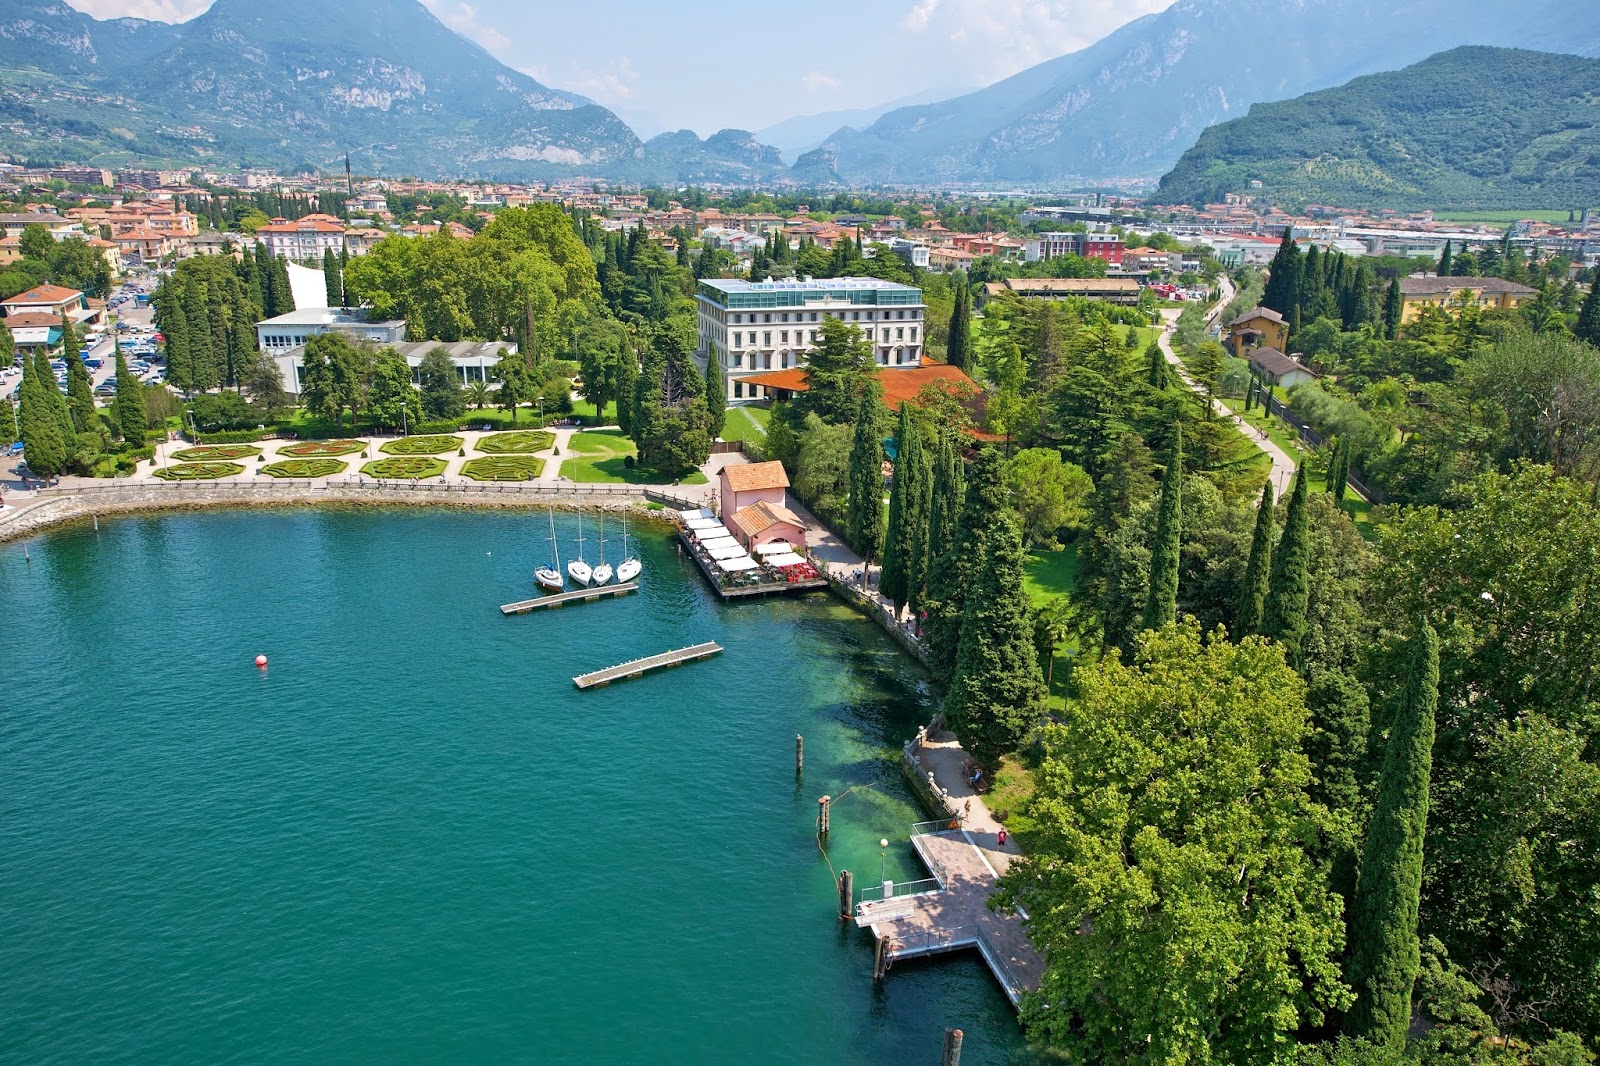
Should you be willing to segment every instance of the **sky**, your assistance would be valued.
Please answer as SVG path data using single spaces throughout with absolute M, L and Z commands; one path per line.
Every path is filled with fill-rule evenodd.
M 653 0 L 614 0 L 600 10 L 587 4 L 496 0 L 422 0 L 446 25 L 478 43 L 502 61 L 552 87 L 577 92 L 613 109 L 645 138 L 666 129 L 691 128 L 702 136 L 726 127 L 757 130 L 798 115 L 872 106 L 931 90 L 960 92 L 984 86 L 1042 61 L 1083 48 L 1134 18 L 1166 8 L 1172 0 L 809 0 L 804 5 L 761 0 L 695 0 L 689 6 Z M 98 18 L 133 16 L 177 23 L 209 8 L 211 0 L 68 0 L 73 6 Z

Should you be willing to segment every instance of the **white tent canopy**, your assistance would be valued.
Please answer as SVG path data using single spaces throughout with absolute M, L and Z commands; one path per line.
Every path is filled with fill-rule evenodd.
M 803 558 L 793 552 L 764 556 L 763 561 L 766 566 L 779 568 L 798 565 L 804 562 Z
M 713 553 L 717 550 L 729 547 L 739 547 L 738 542 L 730 536 L 719 537 L 706 539 L 701 541 L 701 547 Z
M 742 547 L 736 544 L 724 546 L 708 551 L 712 558 L 717 560 L 737 558 L 747 554 Z
M 721 523 L 711 516 L 697 516 L 685 520 L 686 527 L 695 531 L 718 528 L 721 528 Z
M 691 523 L 696 520 L 715 519 L 714 513 L 710 510 L 706 508 L 680 510 L 678 515 L 687 523 Z
M 778 540 L 758 545 L 755 549 L 755 554 L 764 555 L 784 554 L 793 552 L 793 546 L 785 540 Z
M 760 566 L 755 560 L 747 555 L 742 555 L 734 558 L 718 560 L 718 565 L 723 571 L 731 573 L 756 569 Z
M 695 537 L 703 542 L 708 540 L 727 537 L 731 537 L 732 533 L 723 525 L 718 523 L 692 530 Z

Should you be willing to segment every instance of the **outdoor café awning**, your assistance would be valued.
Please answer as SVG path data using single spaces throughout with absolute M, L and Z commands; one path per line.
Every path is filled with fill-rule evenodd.
M 734 542 L 728 545 L 707 550 L 711 557 L 718 560 L 735 558 L 747 554 L 743 548 Z
M 717 528 L 721 526 L 720 522 L 712 516 L 698 516 L 686 519 L 685 522 L 686 527 L 692 530 L 701 530 Z
M 804 559 L 798 555 L 791 552 L 765 556 L 762 561 L 766 566 L 779 568 L 803 564 Z
M 706 508 L 680 510 L 678 513 L 681 519 L 688 523 L 695 521 L 693 520 L 715 519 L 713 512 Z
M 793 546 L 785 540 L 778 540 L 759 545 L 755 549 L 755 554 L 764 556 L 788 553 L 793 553 Z
M 720 524 L 713 527 L 702 529 L 693 530 L 694 537 L 703 543 L 712 540 L 722 538 L 731 538 L 733 533 Z
M 737 541 L 730 536 L 722 536 L 701 541 L 701 547 L 709 551 L 714 552 L 715 550 L 732 546 L 735 547 L 739 546 Z
M 718 560 L 718 565 L 723 571 L 731 573 L 756 569 L 760 566 L 755 560 L 747 555 L 743 555 L 735 558 Z

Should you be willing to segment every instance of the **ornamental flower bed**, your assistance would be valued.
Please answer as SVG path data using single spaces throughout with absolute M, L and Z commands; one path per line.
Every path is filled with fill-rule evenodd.
M 493 434 L 480 439 L 475 446 L 477 451 L 494 454 L 532 453 L 547 450 L 554 444 L 554 437 L 551 433 L 539 431 L 513 431 Z
M 422 435 L 401 438 L 384 443 L 379 450 L 392 455 L 411 456 L 436 455 L 457 452 L 464 444 L 463 438 L 451 435 Z
M 263 467 L 262 472 L 274 478 L 314 478 L 330 476 L 345 471 L 347 464 L 337 459 L 324 458 L 283 460 Z
M 522 481 L 531 480 L 539 476 L 543 467 L 543 460 L 523 455 L 507 455 L 471 459 L 462 466 L 462 475 L 477 481 Z
M 344 439 L 319 441 L 307 441 L 286 445 L 278 449 L 278 455 L 297 457 L 331 457 L 347 455 L 362 451 L 366 446 L 364 441 Z
M 199 480 L 212 480 L 243 473 L 246 468 L 240 464 L 231 462 L 197 462 L 179 464 L 158 469 L 153 476 L 170 481 Z
M 231 445 L 208 445 L 184 449 L 173 453 L 175 458 L 185 461 L 197 462 L 240 459 L 260 454 L 260 449 L 251 445 L 233 444 Z
M 416 479 L 436 477 L 443 473 L 447 465 L 445 460 L 431 457 L 407 457 L 377 460 L 366 464 L 362 467 L 362 472 L 370 476 L 384 478 Z

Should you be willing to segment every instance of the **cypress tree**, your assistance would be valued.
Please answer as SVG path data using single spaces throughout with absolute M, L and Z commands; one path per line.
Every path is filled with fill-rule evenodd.
M 1575 328 L 1576 335 L 1579 339 L 1600 348 L 1600 277 L 1591 283 L 1589 291 L 1583 303 Z
M 1149 587 L 1142 617 L 1142 628 L 1158 630 L 1175 621 L 1182 519 L 1181 496 L 1183 471 L 1181 423 L 1175 423 L 1159 499 L 1157 523 L 1151 550 Z
M 43 400 L 46 408 L 56 423 L 63 446 L 64 455 L 61 470 L 70 470 L 76 461 L 78 453 L 76 430 L 66 396 L 56 384 L 47 353 L 41 348 L 36 355 L 36 366 L 43 389 Z
M 70 415 L 76 432 L 93 432 L 96 428 L 96 414 L 91 377 L 85 364 L 78 354 L 76 341 L 73 336 L 70 323 L 64 320 L 63 357 L 67 365 L 67 396 Z
M 1279 248 L 1269 266 L 1269 278 L 1261 300 L 1261 305 L 1278 312 L 1289 320 L 1299 308 L 1299 279 L 1300 257 L 1290 229 L 1285 227 Z
M 989 513 L 987 526 L 979 539 L 981 550 L 964 608 L 953 680 L 944 707 L 950 722 L 977 763 L 993 767 L 1006 752 L 1016 749 L 1037 721 L 1044 707 L 1045 689 L 1032 634 L 1030 611 L 1022 583 L 1025 559 L 1018 521 L 1004 507 Z
M 709 353 L 705 376 L 705 397 L 708 413 L 708 433 L 714 439 L 719 438 L 725 426 L 727 409 L 726 396 L 722 370 L 716 351 L 713 347 Z
M 869 565 L 881 555 L 884 538 L 882 510 L 882 471 L 883 457 L 882 442 L 878 433 L 878 399 L 874 390 L 867 390 L 860 399 L 849 463 L 849 488 L 846 522 L 851 544 Z
M 24 357 L 22 363 L 23 375 L 19 390 L 20 409 L 18 415 L 26 463 L 36 476 L 47 480 L 58 475 L 66 464 L 66 452 L 60 424 L 53 411 L 46 391 L 55 389 L 53 376 L 40 377 L 39 359 Z
M 332 249 L 325 249 L 323 260 L 323 268 L 327 306 L 331 308 L 344 306 L 340 264 Z
M 631 436 L 635 421 L 635 398 L 639 367 L 638 359 L 626 336 L 619 336 L 618 350 L 614 367 L 616 394 L 616 411 L 619 428 Z
M 1400 287 L 1398 278 L 1393 278 L 1390 283 L 1386 296 L 1384 306 L 1384 320 L 1385 336 L 1389 339 L 1396 339 L 1400 328 L 1403 308 Z
M 970 313 L 970 295 L 966 272 L 957 270 L 952 282 L 955 304 L 949 324 L 947 344 L 947 363 L 965 372 L 970 371 L 972 363 Z
M 1439 260 L 1436 273 L 1440 278 L 1451 276 L 1453 267 L 1453 260 L 1452 241 L 1447 239 Z
M 939 557 L 930 567 L 928 621 L 925 630 L 925 645 L 931 672 L 940 681 L 949 681 L 954 673 L 968 589 L 987 525 L 993 514 L 1006 505 L 1003 459 L 995 448 L 985 446 L 977 455 L 966 477 L 953 529 L 947 539 L 936 539 L 938 528 L 930 530 L 930 545 L 939 545 Z M 940 510 L 936 493 L 934 511 Z
M 1297 670 L 1305 670 L 1303 643 L 1306 631 L 1309 594 L 1309 558 L 1310 550 L 1307 505 L 1307 475 L 1303 467 L 1297 471 L 1284 522 L 1284 528 L 1272 557 L 1269 587 L 1265 598 L 1260 632 L 1283 645 L 1287 661 Z
M 1147 383 L 1150 387 L 1159 391 L 1165 391 L 1169 386 L 1168 367 L 1164 354 L 1158 342 L 1153 342 L 1146 348 L 1147 368 Z
M 1417 928 L 1438 685 L 1438 642 L 1433 629 L 1424 623 L 1415 637 L 1409 671 L 1385 751 L 1376 803 L 1368 831 L 1351 910 L 1349 982 L 1358 997 L 1346 1018 L 1346 1030 L 1351 1036 L 1398 1048 L 1404 1046 L 1411 1018 L 1411 993 L 1421 964 Z
M 129 372 L 123 357 L 119 351 L 116 362 L 117 382 L 114 404 L 116 418 L 126 444 L 134 448 L 142 447 L 146 438 L 146 416 L 142 385 Z
M 1264 486 L 1255 521 L 1250 551 L 1241 587 L 1241 593 L 1233 628 L 1234 641 L 1256 634 L 1260 628 L 1270 574 L 1274 520 L 1273 490 L 1269 479 Z
M 908 496 L 907 507 L 916 517 L 909 540 L 905 565 L 907 580 L 907 601 L 913 612 L 922 611 L 926 601 L 926 585 L 931 558 L 930 551 L 930 525 L 933 490 L 933 475 L 928 464 L 924 443 L 919 432 L 917 436 L 918 462 L 917 491 L 914 499 Z
M 920 430 L 911 415 L 911 404 L 902 403 L 897 430 L 897 450 L 889 508 L 888 533 L 884 548 L 880 590 L 895 604 L 897 616 L 904 605 L 912 599 L 911 589 L 920 526 L 926 522 L 926 516 L 921 510 L 926 473 Z

